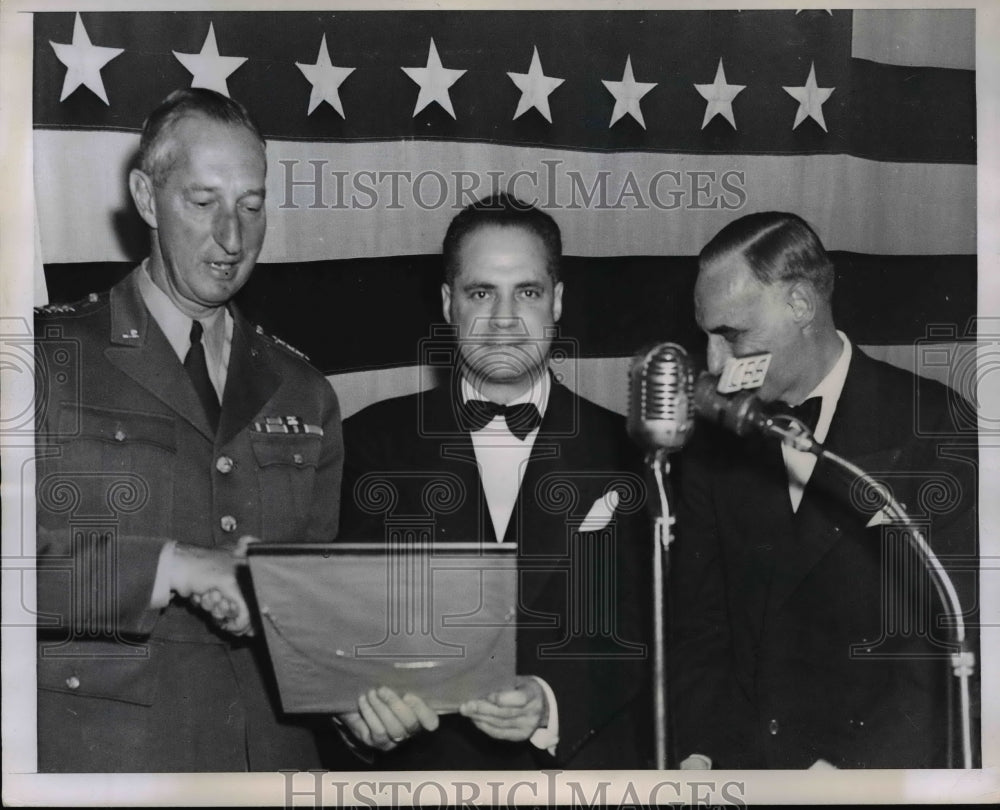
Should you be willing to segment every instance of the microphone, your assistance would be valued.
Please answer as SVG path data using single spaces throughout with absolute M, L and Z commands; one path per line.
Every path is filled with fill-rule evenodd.
M 718 424 L 740 436 L 764 429 L 767 421 L 760 399 L 749 390 L 744 390 L 732 395 L 724 396 L 718 392 L 719 377 L 706 371 L 700 374 L 694 386 L 694 409 L 699 416 L 711 422 Z
M 693 401 L 694 410 L 698 416 L 716 424 L 742 437 L 754 432 L 776 438 L 791 448 L 820 455 L 824 452 L 823 446 L 812 437 L 808 430 L 794 420 L 786 424 L 768 415 L 761 400 L 749 390 L 743 390 L 733 395 L 727 396 L 718 393 L 719 377 L 703 371 L 699 376 L 694 386 Z
M 682 346 L 672 343 L 660 343 L 640 352 L 632 361 L 630 368 L 629 406 L 626 429 L 633 440 L 652 454 L 661 451 L 669 453 L 681 450 L 693 429 L 694 420 L 693 395 L 693 371 L 686 351 Z
M 670 468 L 669 454 L 681 449 L 692 431 L 694 423 L 693 394 L 693 371 L 685 348 L 673 343 L 660 343 L 640 352 L 632 361 L 629 373 L 629 406 L 627 420 L 627 432 L 637 444 L 646 449 L 645 461 L 655 482 L 658 499 L 649 501 L 653 518 L 652 576 L 653 626 L 653 719 L 655 743 L 655 766 L 665 770 L 667 762 L 667 729 L 668 725 L 666 655 L 665 598 L 671 528 L 675 520 L 671 512 L 666 479 Z

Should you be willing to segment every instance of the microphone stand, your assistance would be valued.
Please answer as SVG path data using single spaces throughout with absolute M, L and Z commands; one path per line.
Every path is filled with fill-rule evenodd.
M 653 674 L 654 690 L 655 769 L 664 771 L 667 766 L 667 713 L 666 648 L 664 607 L 669 545 L 672 539 L 671 528 L 676 518 L 671 514 L 666 485 L 666 477 L 669 473 L 670 465 L 668 451 L 662 447 L 647 454 L 646 462 L 652 471 L 658 494 L 658 506 L 653 504 L 653 602 L 654 624 L 653 628 L 654 670 Z
M 970 770 L 973 766 L 971 731 L 970 680 L 975 670 L 975 655 L 968 645 L 963 612 L 952 579 L 913 520 L 888 490 L 860 467 L 827 449 L 813 438 L 809 430 L 795 418 L 778 416 L 766 419 L 761 425 L 763 432 L 778 438 L 789 447 L 814 454 L 821 459 L 825 459 L 862 482 L 880 499 L 883 508 L 906 529 L 904 535 L 930 576 L 939 598 L 950 618 L 954 648 L 949 657 L 952 673 L 959 681 L 959 705 L 961 721 L 962 767 Z M 954 749 L 954 722 L 948 722 L 948 749 L 950 758 Z M 953 712 L 953 701 L 948 698 L 949 720 Z M 779 420 L 788 422 L 787 426 L 779 424 Z

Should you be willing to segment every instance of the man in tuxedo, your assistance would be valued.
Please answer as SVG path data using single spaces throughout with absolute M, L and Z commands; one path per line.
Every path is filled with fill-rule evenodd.
M 681 462 L 678 525 L 670 587 L 672 617 L 671 678 L 676 755 L 683 768 L 947 767 L 948 705 L 957 691 L 948 656 L 953 652 L 943 608 L 898 527 L 876 498 L 829 464 L 768 438 L 739 438 L 702 424 Z M 945 387 L 869 357 L 835 327 L 831 307 L 835 269 L 814 231 L 796 215 L 763 212 L 743 217 L 724 228 L 701 251 L 695 293 L 696 319 L 708 338 L 709 370 L 719 374 L 726 359 L 770 351 L 773 360 L 758 395 L 777 410 L 797 405 L 796 417 L 810 424 L 818 441 L 879 479 L 907 509 L 955 580 L 975 652 L 977 523 L 976 516 L 976 435 L 967 433 L 964 442 L 951 416 L 960 397 Z
M 340 717 L 352 736 L 376 757 L 376 767 L 396 769 L 532 769 L 548 766 L 620 768 L 645 766 L 644 725 L 639 702 L 645 664 L 644 628 L 649 585 L 637 562 L 648 534 L 642 511 L 644 492 L 636 451 L 628 442 L 621 417 L 579 397 L 555 380 L 548 368 L 550 347 L 562 309 L 561 236 L 550 215 L 504 194 L 470 205 L 453 219 L 443 243 L 445 278 L 441 291 L 444 319 L 456 330 L 456 364 L 446 384 L 418 394 L 379 402 L 345 421 L 344 539 L 383 540 L 389 515 L 366 503 L 365 484 L 374 476 L 394 492 L 393 513 L 430 517 L 438 542 L 517 543 L 518 573 L 517 681 L 490 695 L 469 695 L 457 714 L 436 715 L 418 695 L 374 688 L 359 697 L 358 710 Z M 421 498 L 425 475 L 448 474 L 467 496 L 459 504 L 426 504 Z M 594 553 L 600 561 L 581 592 L 573 590 L 573 573 Z M 587 610 L 601 610 L 601 626 L 578 632 Z M 568 562 L 568 566 L 538 564 L 547 558 Z
M 151 232 L 150 256 L 118 285 L 77 304 L 44 307 L 35 318 L 41 407 L 38 422 L 38 763 L 40 771 L 236 771 L 310 767 L 320 762 L 310 731 L 282 721 L 268 692 L 269 662 L 253 630 L 238 566 L 248 540 L 331 540 L 337 531 L 342 448 L 338 403 L 328 383 L 299 353 L 250 325 L 230 301 L 252 273 L 265 233 L 265 144 L 243 106 L 211 90 L 191 89 L 172 93 L 147 119 L 129 185 L 134 203 Z

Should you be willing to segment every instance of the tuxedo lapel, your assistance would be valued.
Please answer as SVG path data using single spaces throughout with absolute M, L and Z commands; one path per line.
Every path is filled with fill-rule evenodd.
M 769 603 L 774 608 L 780 606 L 793 592 L 830 549 L 857 525 L 862 525 L 877 509 L 871 508 L 868 513 L 853 505 L 859 502 L 859 493 L 852 491 L 853 478 L 831 462 L 819 460 L 804 491 L 792 534 L 793 550 L 777 571 Z M 867 469 L 866 464 L 875 459 L 890 460 L 893 455 L 876 420 L 872 419 L 872 398 L 877 396 L 878 385 L 867 357 L 854 346 L 851 362 L 825 445 L 831 451 Z
M 568 389 L 552 381 L 547 407 L 526 468 L 504 540 L 517 543 L 519 559 L 532 561 L 528 566 L 532 573 L 522 578 L 522 607 L 533 604 L 546 586 L 550 577 L 560 568 L 559 562 L 567 562 L 570 525 L 578 516 L 556 510 L 545 492 L 547 476 L 558 476 L 552 482 L 573 487 L 571 451 L 572 443 L 587 438 L 575 436 L 576 418 L 574 397 Z M 561 478 L 560 473 L 567 473 L 567 478 Z M 542 565 L 543 558 L 551 562 Z
M 109 362 L 159 399 L 179 416 L 187 421 L 210 441 L 214 441 L 214 435 L 203 407 L 187 372 L 163 333 L 149 313 L 140 295 L 136 281 L 137 270 L 112 289 L 110 294 L 111 330 L 105 354 Z
M 743 440 L 730 440 L 727 446 L 730 450 L 725 459 L 727 466 L 719 475 L 715 487 L 717 501 L 729 507 L 720 509 L 719 516 L 730 524 L 722 528 L 721 537 L 733 539 L 725 553 L 733 562 L 732 568 L 746 573 L 731 585 L 739 594 L 734 601 L 743 607 L 754 641 L 760 637 L 764 616 L 778 576 L 794 550 L 788 540 L 794 533 L 793 516 L 789 495 L 787 475 L 779 443 L 762 437 L 749 437 Z
M 445 519 L 449 526 L 450 539 L 463 542 L 481 541 L 485 544 L 496 543 L 497 539 L 487 505 L 470 433 L 459 426 L 456 408 L 461 396 L 457 388 L 458 376 L 454 375 L 445 383 L 427 392 L 418 420 L 417 431 L 434 440 L 427 443 L 437 455 L 427 459 L 429 470 L 441 469 L 456 475 L 465 489 L 465 504 Z
M 877 368 L 873 362 L 855 346 L 845 383 L 824 445 L 833 452 L 854 461 L 866 455 L 882 452 L 891 447 L 883 424 L 873 418 L 873 403 L 886 404 L 879 401 L 881 387 Z M 897 415 L 901 419 L 910 417 L 909 413 Z
M 547 406 L 531 451 L 505 537 L 508 541 L 520 543 L 526 553 L 543 554 L 552 553 L 563 545 L 553 546 L 554 537 L 542 536 L 536 527 L 547 517 L 553 517 L 538 504 L 538 486 L 545 475 L 565 469 L 565 448 L 559 438 L 566 435 L 571 424 L 571 397 L 566 389 L 552 382 Z

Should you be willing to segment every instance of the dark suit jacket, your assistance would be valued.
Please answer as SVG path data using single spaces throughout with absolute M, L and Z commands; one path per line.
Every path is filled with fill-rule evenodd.
M 945 767 L 946 680 L 954 680 L 944 659 L 949 635 L 936 624 L 940 605 L 897 531 L 869 525 L 877 506 L 827 463 L 818 462 L 797 513 L 792 512 L 780 446 L 775 440 L 740 440 L 700 424 L 698 439 L 682 457 L 682 493 L 672 571 L 672 694 L 678 758 L 696 752 L 711 756 L 717 767 L 803 768 L 822 758 L 839 767 Z M 938 451 L 956 443 L 948 403 L 958 400 L 947 388 L 874 360 L 854 347 L 851 364 L 825 445 L 886 483 L 926 532 L 933 548 L 953 573 L 970 625 L 976 616 L 976 438 L 967 434 L 951 456 Z
M 260 642 L 235 641 L 212 632 L 201 614 L 176 601 L 163 610 L 148 609 L 160 552 L 167 539 L 208 547 L 231 547 L 243 533 L 270 541 L 330 540 L 337 532 L 342 446 L 338 403 L 327 381 L 301 357 L 256 330 L 237 311 L 219 431 L 214 437 L 186 371 L 141 300 L 133 273 L 108 292 L 72 306 L 43 308 L 35 319 L 41 402 L 38 429 L 39 770 L 51 771 L 224 771 L 308 766 L 318 761 L 313 740 L 304 729 L 279 724 L 262 675 L 270 670 Z M 323 430 L 310 433 L 258 432 L 253 425 L 274 417 L 294 416 Z
M 542 677 L 555 691 L 559 713 L 560 740 L 555 761 L 528 742 L 517 744 L 492 740 L 458 715 L 444 715 L 438 732 L 419 735 L 378 761 L 380 769 L 535 768 L 557 763 L 571 767 L 644 767 L 642 721 L 632 714 L 641 687 L 647 652 L 643 645 L 649 589 L 648 576 L 639 569 L 649 541 L 637 451 L 628 443 L 622 418 L 554 384 L 504 541 L 517 543 L 520 574 L 517 643 L 517 672 Z M 345 421 L 345 464 L 342 539 L 385 539 L 385 519 L 394 515 L 424 515 L 434 519 L 436 541 L 497 541 L 484 499 L 470 436 L 457 427 L 451 388 L 446 385 L 424 393 L 380 402 Z M 593 502 L 614 486 L 623 497 L 613 522 L 602 532 L 575 532 Z M 464 501 L 439 509 L 421 494 L 432 480 L 459 481 Z M 366 488 L 378 479 L 393 488 L 397 497 L 391 513 L 371 514 Z M 569 601 L 572 591 L 584 600 L 573 614 Z M 594 631 L 593 614 L 582 615 L 587 609 L 601 611 Z M 591 620 L 591 631 L 580 631 Z

